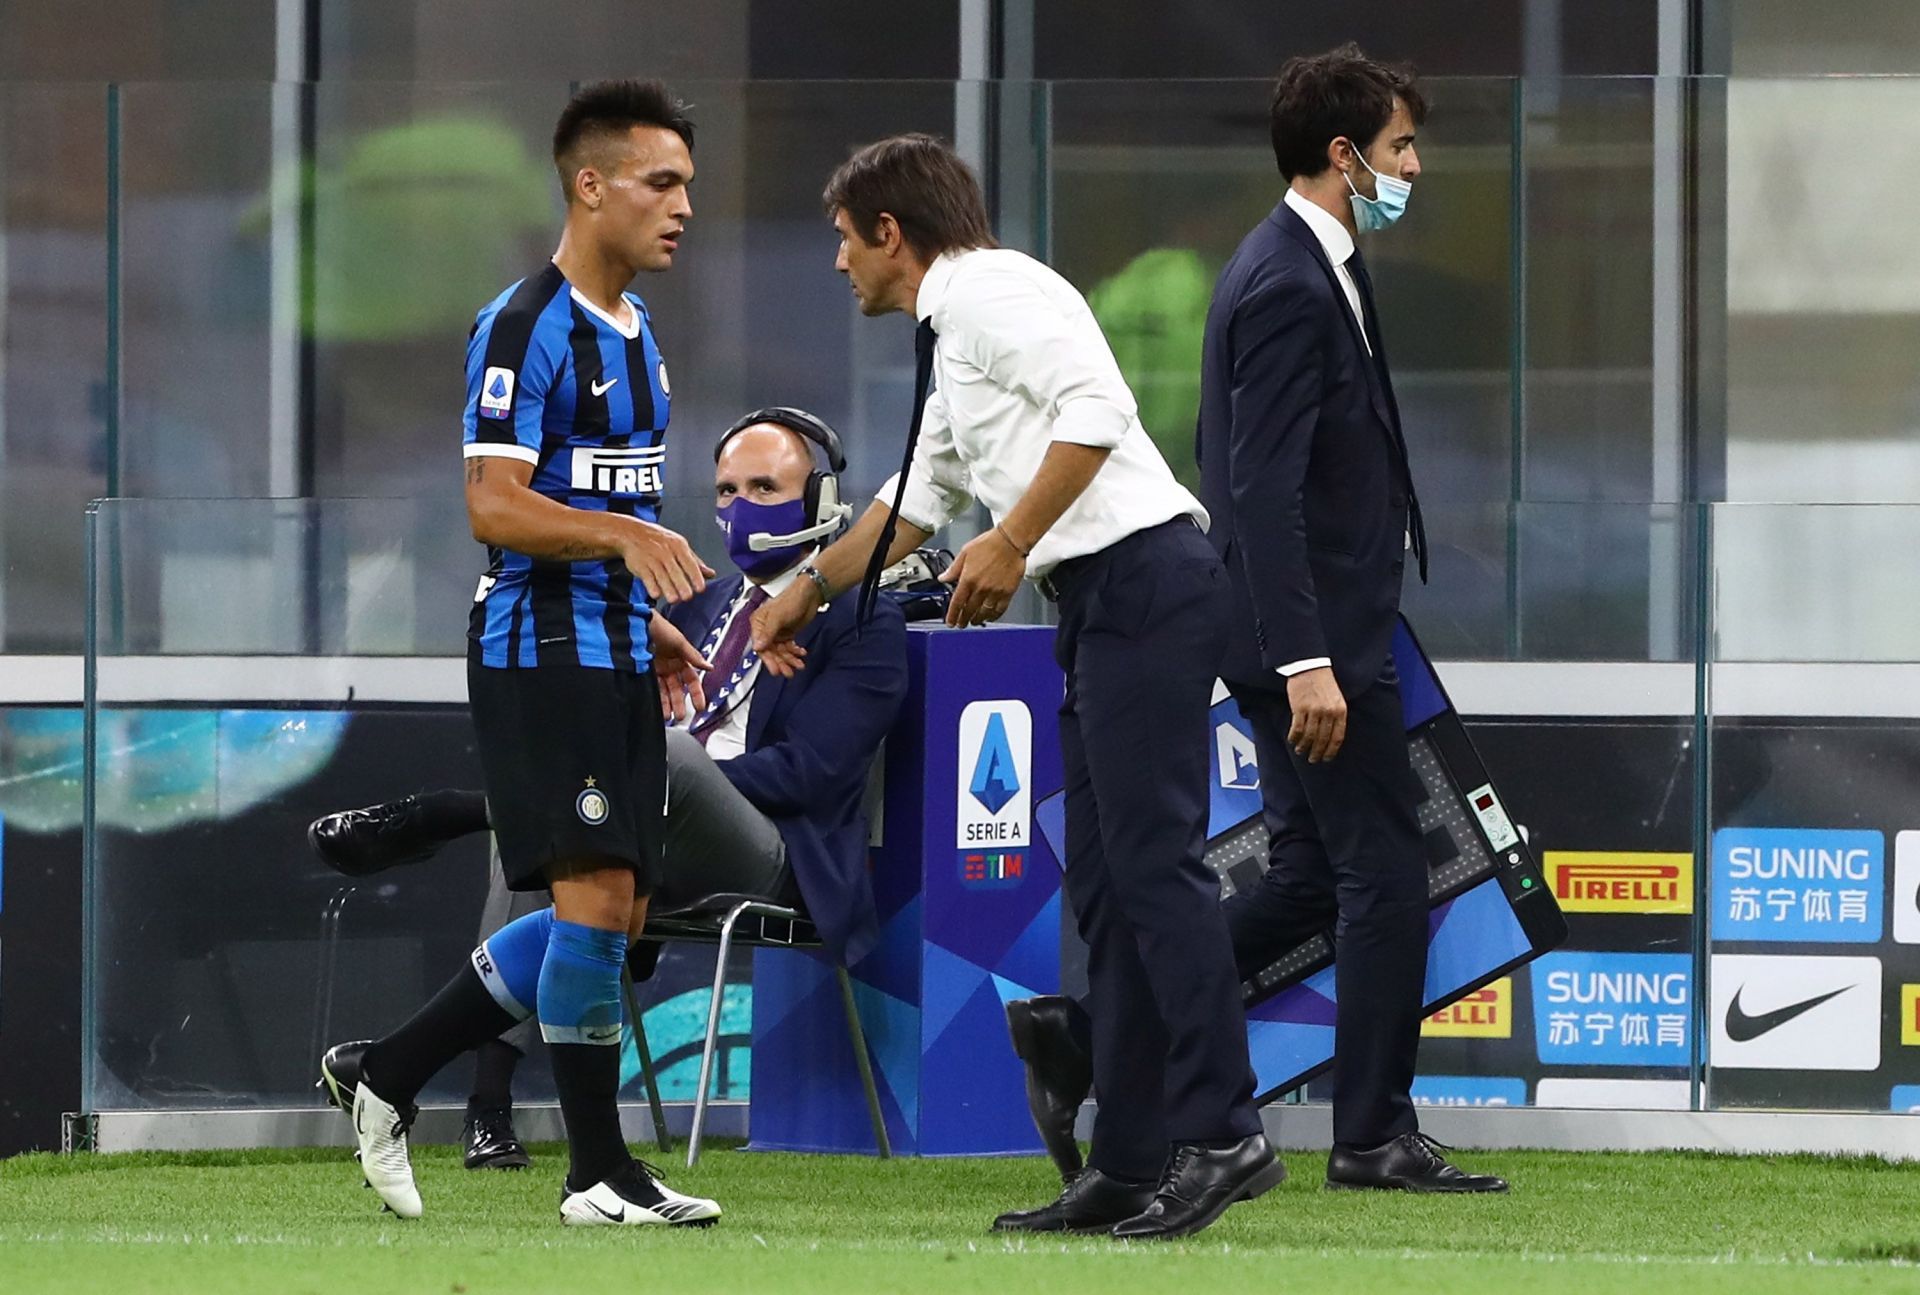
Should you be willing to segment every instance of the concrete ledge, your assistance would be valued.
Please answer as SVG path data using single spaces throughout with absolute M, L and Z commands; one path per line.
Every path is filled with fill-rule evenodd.
M 1892 1161 L 1920 1161 L 1920 1118 L 1888 1113 L 1584 1110 L 1525 1107 L 1475 1108 L 1421 1107 L 1422 1128 L 1441 1141 L 1464 1150 L 1540 1149 L 1582 1151 L 1696 1150 L 1744 1154 L 1832 1154 L 1873 1156 Z M 260 1147 L 351 1146 L 351 1131 L 345 1119 L 330 1108 L 183 1111 L 105 1111 L 95 1114 L 94 1147 L 100 1151 L 247 1149 Z M 1332 1108 L 1322 1103 L 1269 1105 L 1262 1113 L 1269 1137 L 1283 1150 L 1323 1151 L 1332 1143 Z M 422 1144 L 455 1143 L 460 1137 L 462 1107 L 423 1107 L 413 1136 Z M 517 1131 L 531 1141 L 560 1141 L 564 1135 L 556 1104 L 536 1104 L 516 1108 Z M 743 1139 L 748 1133 L 748 1104 L 728 1101 L 709 1107 L 707 1135 Z M 652 1126 L 645 1104 L 622 1104 L 621 1115 L 625 1136 L 639 1148 L 652 1143 Z M 692 1103 L 669 1103 L 664 1107 L 672 1136 L 684 1140 L 691 1122 Z M 1089 1136 L 1094 1108 L 1090 1103 L 1082 1111 L 1076 1128 L 1082 1138 Z
M 94 1113 L 93 1149 L 103 1152 L 215 1150 L 274 1147 L 353 1146 L 352 1130 L 346 1118 L 331 1107 L 169 1111 L 131 1110 Z M 423 1106 L 411 1137 L 420 1144 L 454 1144 L 460 1140 L 464 1108 L 455 1106 Z M 527 1141 L 561 1141 L 565 1137 L 557 1103 L 518 1105 L 515 1111 L 516 1132 Z M 747 1103 L 718 1101 L 708 1106 L 705 1137 L 742 1138 L 746 1135 Z M 650 1114 L 645 1103 L 621 1104 L 622 1131 L 635 1146 L 652 1146 L 654 1134 Z M 692 1120 L 692 1102 L 663 1103 L 669 1130 L 682 1149 Z

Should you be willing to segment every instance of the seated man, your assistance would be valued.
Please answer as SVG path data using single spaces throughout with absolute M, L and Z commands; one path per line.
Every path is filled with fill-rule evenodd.
M 747 632 L 751 611 L 788 586 L 841 516 L 833 474 L 815 471 L 809 443 L 821 445 L 834 472 L 845 467 L 837 436 L 825 423 L 799 410 L 772 407 L 747 415 L 716 445 L 716 514 L 738 574 L 713 580 L 702 593 L 666 613 L 709 664 L 693 708 L 668 707 L 668 788 L 661 883 L 654 892 L 651 911 L 663 914 L 714 892 L 751 894 L 804 908 L 834 957 L 855 962 L 879 935 L 867 860 L 868 829 L 862 808 L 873 758 L 897 718 L 907 687 L 904 616 L 885 599 L 861 632 L 851 597 L 827 609 L 802 637 L 809 668 L 791 679 L 761 671 Z M 322 860 L 351 876 L 425 860 L 452 839 L 487 828 L 486 801 L 480 792 L 440 791 L 323 817 L 310 826 L 309 839 Z M 511 1125 L 509 1081 L 532 1036 L 525 1023 L 481 1046 L 465 1135 L 467 1167 L 517 1168 L 529 1163 Z M 416 1054 L 407 1071 L 427 1078 L 461 1050 L 415 1038 L 417 1017 L 383 1040 L 336 1045 L 322 1062 L 324 1086 L 349 1106 L 361 1069 L 396 1041 Z M 545 893 L 507 891 L 496 855 L 481 937 L 471 968 L 498 995 L 489 973 L 488 946 L 550 920 Z

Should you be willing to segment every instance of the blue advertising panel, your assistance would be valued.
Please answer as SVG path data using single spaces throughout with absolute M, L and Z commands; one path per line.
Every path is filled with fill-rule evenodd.
M 1547 1065 L 1629 1067 L 1686 1067 L 1693 1061 L 1689 1025 L 1693 990 L 1691 957 L 1686 954 L 1605 953 L 1564 950 L 1546 954 L 1530 966 L 1536 1045 L 1540 1062 Z
M 1527 1105 L 1527 1082 L 1521 1077 L 1441 1075 L 1420 1075 L 1415 1078 L 1410 1092 L 1415 1106 L 1491 1107 L 1522 1106 Z
M 1807 943 L 1876 943 L 1883 937 L 1884 836 L 1880 831 L 1764 828 L 1723 828 L 1713 835 L 1713 939 Z

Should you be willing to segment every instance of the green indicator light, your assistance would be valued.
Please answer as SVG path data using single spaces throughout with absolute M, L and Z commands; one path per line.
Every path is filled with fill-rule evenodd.
M 1534 881 L 1530 876 L 1522 879 L 1521 885 L 1522 889 L 1530 889 L 1534 886 Z

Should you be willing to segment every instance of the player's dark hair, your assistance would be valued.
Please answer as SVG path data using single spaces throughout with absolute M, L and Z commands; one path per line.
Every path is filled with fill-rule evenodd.
M 1345 136 L 1364 152 L 1389 123 L 1396 99 L 1405 103 L 1416 126 L 1425 122 L 1428 108 L 1411 65 L 1385 65 L 1371 59 L 1355 44 L 1350 42 L 1323 54 L 1290 58 L 1282 67 L 1273 86 L 1270 104 L 1270 133 L 1276 160 L 1283 178 L 1320 175 L 1330 164 L 1326 151 L 1331 140 Z
M 559 117 L 553 136 L 553 156 L 567 200 L 571 203 L 573 179 L 584 162 L 580 156 L 583 146 L 591 146 L 614 136 L 622 136 L 634 126 L 651 126 L 674 131 L 692 152 L 695 128 L 684 104 L 659 81 L 625 79 L 590 83 L 574 94 Z
M 944 142 L 927 134 L 911 133 L 883 139 L 859 149 L 832 174 L 822 198 L 829 214 L 845 210 L 856 232 L 870 244 L 876 240 L 879 218 L 884 212 L 898 221 L 904 239 L 917 255 L 929 261 L 947 251 L 996 247 L 979 181 L 963 160 Z

